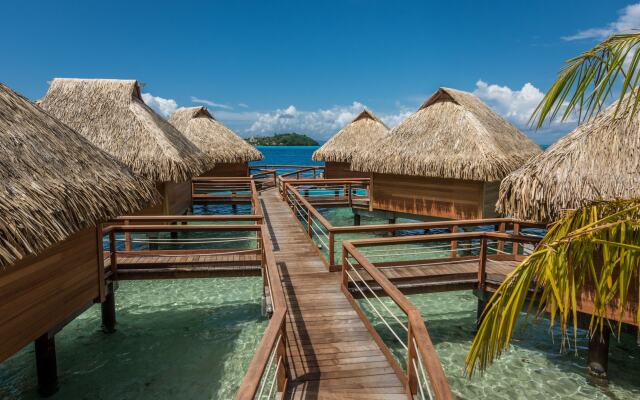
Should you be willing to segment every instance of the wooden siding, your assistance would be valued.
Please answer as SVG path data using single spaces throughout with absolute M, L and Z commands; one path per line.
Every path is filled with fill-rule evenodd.
M 162 199 L 155 204 L 132 214 L 138 216 L 163 215 L 180 215 L 185 213 L 191 206 L 191 180 L 179 183 L 171 182 L 156 182 L 156 189 L 162 194 Z
M 191 180 L 179 183 L 169 182 L 164 183 L 163 202 L 164 214 L 169 215 L 181 215 L 187 212 L 192 205 L 191 192 Z
M 222 163 L 218 164 L 212 169 L 199 176 L 203 177 L 249 177 L 249 168 L 247 162 L 243 162 L 241 163 Z
M 351 171 L 350 167 L 350 163 L 338 162 L 325 162 L 325 173 L 324 177 L 328 179 L 339 179 L 359 177 L 365 178 L 369 177 L 369 173 L 359 172 L 355 171 Z
M 96 228 L 94 227 L 77 233 L 66 240 L 50 248 L 38 256 L 26 258 L 0 272 L 0 363 L 43 334 L 55 329 L 101 296 L 100 279 L 101 261 L 97 255 L 102 252 L 98 242 Z
M 436 178 L 418 177 L 402 175 L 380 174 L 373 174 L 372 181 L 372 209 L 378 209 L 427 216 L 455 219 L 468 219 L 487 218 L 495 216 L 493 209 L 497 198 L 497 191 L 499 183 Z

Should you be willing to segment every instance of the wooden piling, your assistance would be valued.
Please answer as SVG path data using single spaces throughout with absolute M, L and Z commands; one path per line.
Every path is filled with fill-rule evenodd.
M 608 358 L 610 335 L 610 330 L 606 325 L 601 332 L 595 332 L 590 339 L 588 350 L 588 372 L 592 377 L 606 380 L 608 377 Z
M 115 296 L 113 282 L 109 282 L 107 286 L 107 291 L 105 301 L 101 303 L 102 330 L 103 332 L 108 334 L 113 333 L 117 330 L 115 329 L 116 321 Z
M 58 386 L 57 365 L 55 343 L 55 335 L 46 332 L 45 334 L 37 338 L 35 342 L 36 367 L 37 371 L 38 389 L 38 393 L 44 397 L 50 397 L 58 391 Z

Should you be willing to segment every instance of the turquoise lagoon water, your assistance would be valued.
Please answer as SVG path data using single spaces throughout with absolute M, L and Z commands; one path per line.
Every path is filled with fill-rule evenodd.
M 203 399 L 232 399 L 242 379 L 267 323 L 261 315 L 261 279 L 252 277 L 186 280 L 130 281 L 121 282 L 116 292 L 118 332 L 108 335 L 100 332 L 100 306 L 94 305 L 64 328 L 56 337 L 60 390 L 52 399 Z M 37 399 L 34 347 L 30 345 L 0 365 L 0 399 Z

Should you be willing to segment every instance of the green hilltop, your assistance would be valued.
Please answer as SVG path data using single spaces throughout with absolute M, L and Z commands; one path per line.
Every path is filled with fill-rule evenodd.
M 318 142 L 306 135 L 295 133 L 283 133 L 281 134 L 276 134 L 272 136 L 254 137 L 247 139 L 250 144 L 260 146 L 319 146 Z

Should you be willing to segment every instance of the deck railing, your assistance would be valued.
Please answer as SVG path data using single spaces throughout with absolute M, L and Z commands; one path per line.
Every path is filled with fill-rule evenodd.
M 326 202 L 304 195 L 304 185 L 334 185 L 341 189 L 345 185 L 363 185 L 367 188 L 368 178 L 342 180 L 338 179 L 326 179 L 314 181 L 308 181 L 302 180 L 285 183 L 285 200 L 299 221 L 306 229 L 309 236 L 321 246 L 320 253 L 328 268 L 335 271 L 340 270 L 340 265 L 335 262 L 339 259 L 340 243 L 340 236 L 359 234 L 378 234 L 382 233 L 394 235 L 401 231 L 405 232 L 422 232 L 435 229 L 445 229 L 452 233 L 483 227 L 490 227 L 497 232 L 518 234 L 527 229 L 544 229 L 547 225 L 517 220 L 512 218 L 500 218 L 403 223 L 348 226 L 335 226 L 329 221 L 317 210 L 316 206 L 326 206 Z M 363 194 L 360 201 L 357 195 L 351 194 L 348 199 L 336 202 L 345 206 L 363 205 L 368 204 L 368 190 L 364 189 L 367 194 Z M 522 254 L 517 242 L 512 244 L 511 253 L 516 254 Z M 457 241 L 452 241 L 450 251 L 454 252 L 458 245 Z M 504 242 L 499 242 L 498 246 L 500 250 L 504 250 Z M 326 249 L 326 254 L 321 250 Z
M 272 246 L 266 230 L 262 229 L 262 235 L 264 260 L 263 279 L 266 289 L 270 295 L 273 313 L 257 349 L 249 365 L 236 397 L 238 400 L 282 398 L 286 390 L 288 381 L 288 362 L 286 352 L 287 334 L 286 329 L 287 307 L 279 271 L 272 250 Z
M 276 186 L 277 170 L 270 168 L 259 166 L 249 167 L 250 176 L 256 183 L 257 188 L 261 190 Z
M 297 167 L 288 172 L 284 172 L 277 177 L 276 181 L 276 185 L 282 197 L 284 193 L 285 184 L 288 182 L 293 182 L 301 180 L 308 180 L 323 179 L 325 171 L 325 166 L 295 166 Z
M 413 398 L 426 399 L 453 399 L 450 388 L 437 353 L 430 338 L 427 328 L 419 310 L 386 275 L 385 271 L 394 267 L 394 262 L 374 263 L 362 252 L 363 248 L 384 246 L 384 253 L 393 253 L 388 246 L 400 245 L 438 243 L 432 250 L 442 255 L 443 249 L 440 243 L 449 241 L 449 249 L 454 243 L 475 241 L 479 249 L 477 256 L 461 257 L 458 262 L 477 262 L 477 288 L 484 289 L 487 273 L 487 264 L 507 259 L 520 259 L 524 257 L 498 250 L 498 243 L 523 243 L 536 244 L 540 238 L 536 237 L 496 232 L 471 232 L 467 233 L 440 234 L 343 241 L 342 266 L 342 289 L 378 343 L 396 371 L 405 383 L 408 391 Z M 400 269 L 417 265 L 415 261 L 407 265 L 405 256 L 412 253 L 405 250 L 394 253 L 401 259 L 395 267 Z M 403 361 L 399 359 L 382 337 L 383 333 L 396 344 L 395 348 L 404 352 Z M 395 306 L 402 311 L 403 316 L 396 315 L 389 303 L 382 300 L 382 295 L 390 298 Z M 380 320 L 384 333 L 378 331 L 370 320 L 372 316 Z M 435 259 L 424 260 L 425 266 L 433 267 L 439 265 Z M 369 316 L 356 298 L 364 300 L 369 312 Z M 449 258 L 440 262 L 440 264 L 456 263 Z M 429 253 L 430 247 L 422 247 L 421 254 Z M 490 256 L 490 249 L 494 250 L 494 255 Z M 490 248 L 490 243 L 497 247 Z
M 262 215 L 199 216 L 136 216 L 121 217 L 105 225 L 102 236 L 108 238 L 108 246 L 105 246 L 105 263 L 108 278 L 119 279 L 120 271 L 124 274 L 135 271 L 136 280 L 144 276 L 158 277 L 181 266 L 198 265 L 205 265 L 204 269 L 217 265 L 247 265 L 256 264 L 262 266 L 263 240 L 262 235 L 263 225 L 258 225 L 262 220 Z M 202 273 L 203 269 L 193 268 L 193 274 Z M 142 270 L 141 265 L 156 265 Z M 157 266 L 167 265 L 165 269 Z M 120 263 L 121 258 L 128 260 Z M 184 267 L 181 272 L 185 273 Z
M 192 179 L 192 201 L 195 203 L 227 203 L 231 204 L 244 203 L 251 204 L 253 214 L 262 214 L 260 203 L 258 197 L 258 192 L 256 182 L 253 177 L 199 177 Z

